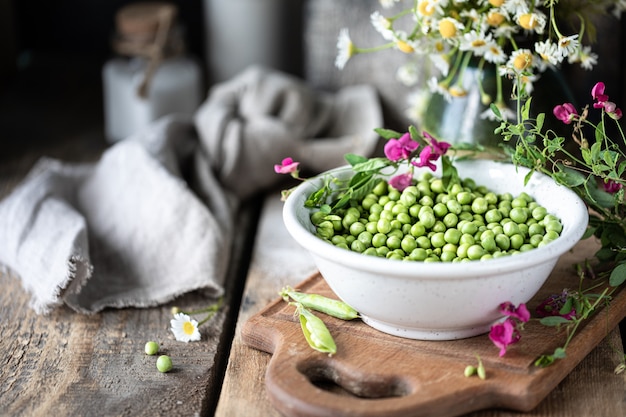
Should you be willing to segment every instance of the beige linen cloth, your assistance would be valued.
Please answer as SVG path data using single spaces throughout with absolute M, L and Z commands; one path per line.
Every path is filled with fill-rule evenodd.
M 332 94 L 314 91 L 297 78 L 259 67 L 252 67 L 229 81 L 212 88 L 205 102 L 193 117 L 173 115 L 157 121 L 148 129 L 111 146 L 95 164 L 72 164 L 45 158 L 40 160 L 21 184 L 0 203 L 0 264 L 16 273 L 31 296 L 31 307 L 42 314 L 63 303 L 80 313 L 95 313 L 105 308 L 144 307 L 165 303 L 186 292 L 200 290 L 211 296 L 221 296 L 231 249 L 234 215 L 239 205 L 254 194 L 277 184 L 282 178 L 274 173 L 273 166 L 289 155 L 311 171 L 320 171 L 346 164 L 343 155 L 347 152 L 369 155 L 374 151 L 378 138 L 373 129 L 382 125 L 382 113 L 375 89 L 367 86 L 346 87 Z

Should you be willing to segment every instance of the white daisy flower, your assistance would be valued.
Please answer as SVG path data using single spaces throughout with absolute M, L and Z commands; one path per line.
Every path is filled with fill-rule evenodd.
M 516 15 L 515 20 L 523 29 L 534 32 L 538 34 L 543 34 L 547 22 L 547 18 L 545 14 L 538 10 L 536 10 L 531 13 L 527 12 Z
M 484 58 L 489 62 L 496 64 L 501 64 L 507 61 L 507 57 L 503 49 L 495 40 L 489 40 L 488 44 L 484 53 Z
M 399 67 L 396 73 L 396 77 L 399 82 L 406 86 L 414 86 L 418 82 L 419 78 L 419 70 L 416 64 L 412 62 L 406 64 Z
M 583 46 L 576 55 L 572 55 L 568 57 L 568 63 L 580 63 L 581 67 L 586 70 L 592 70 L 598 61 L 598 55 L 591 51 L 591 46 Z
M 448 75 L 450 67 L 450 63 L 447 55 L 441 54 L 429 54 L 429 58 L 434 65 L 441 73 L 444 77 Z
M 338 37 L 337 44 L 338 54 L 335 61 L 335 66 L 339 69 L 343 69 L 347 63 L 349 59 L 353 56 L 355 52 L 355 48 L 353 43 L 349 35 L 349 30 L 346 28 L 341 29 Z
M 174 318 L 170 322 L 171 326 L 171 330 L 174 335 L 176 340 L 186 342 L 193 341 L 197 341 L 201 339 L 201 335 L 198 329 L 198 322 L 186 314 L 182 313 L 178 313 L 174 315 Z
M 566 36 L 560 37 L 558 43 L 558 49 L 563 57 L 568 57 L 576 54 L 579 48 L 578 34 L 574 34 L 576 35 Z
M 376 10 L 370 17 L 371 22 L 376 31 L 380 33 L 385 40 L 394 40 L 395 36 L 393 31 L 391 21 L 385 17 Z
M 394 6 L 395 4 L 396 3 L 400 1 L 401 0 L 379 0 L 380 5 L 384 8 L 390 8 Z
M 511 15 L 515 16 L 530 12 L 529 11 L 529 5 L 527 0 L 506 0 L 500 7 Z
M 541 57 L 544 62 L 548 62 L 553 65 L 558 65 L 563 59 L 563 57 L 558 50 L 558 46 L 549 40 L 538 42 L 535 45 L 535 52 Z
M 475 31 L 471 31 L 464 34 L 459 45 L 459 49 L 463 51 L 472 51 L 475 56 L 483 56 L 488 50 L 490 43 L 490 35 L 485 35 L 485 33 L 480 33 Z
M 432 77 L 427 83 L 429 88 L 432 93 L 437 93 L 442 95 L 446 101 L 450 102 L 452 101 L 452 97 L 450 93 L 447 88 L 440 84 L 439 83 L 436 77 Z

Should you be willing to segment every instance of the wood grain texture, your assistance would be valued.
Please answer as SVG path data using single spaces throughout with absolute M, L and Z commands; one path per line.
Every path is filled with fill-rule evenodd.
M 234 341 L 217 410 L 217 416 L 238 416 L 245 409 L 255 410 L 251 415 L 262 416 L 277 416 L 281 415 L 271 404 L 264 383 L 271 355 L 247 346 L 242 339 L 242 329 L 246 321 L 258 313 L 277 297 L 277 293 L 284 284 L 295 285 L 307 277 L 310 271 L 316 272 L 313 263 L 301 248 L 298 256 L 298 247 L 284 229 L 280 215 L 279 195 L 267 197 L 262 214 L 253 259 L 245 289 Z M 613 371 L 623 358 L 620 333 L 616 330 L 605 329 L 607 335 L 548 395 L 535 408 L 528 412 L 513 411 L 502 408 L 495 408 L 467 413 L 471 417 L 520 416 L 544 417 L 595 416 L 623 416 L 626 411 L 626 380 L 623 375 L 615 375 Z M 430 364 L 424 364 L 427 370 Z M 291 267 L 296 268 L 290 273 Z
M 65 307 L 57 308 L 46 316 L 37 315 L 28 306 L 29 296 L 22 288 L 19 277 L 9 271 L 0 271 L 0 353 L 0 415 L 16 417 L 59 416 L 187 416 L 212 414 L 216 405 L 233 331 L 237 309 L 230 308 L 231 303 L 238 306 L 242 279 L 248 266 L 247 247 L 255 228 L 257 206 L 249 203 L 239 212 L 232 260 L 226 282 L 225 306 L 212 320 L 201 327 L 202 341 L 187 344 L 175 341 L 170 331 L 171 307 L 175 304 L 186 310 L 202 308 L 215 301 L 197 293 L 188 294 L 167 305 L 145 309 L 112 309 L 90 316 L 80 315 Z M 54 144 L 24 149 L 0 161 L 0 198 L 6 196 L 24 177 L 38 158 L 44 155 L 75 162 L 96 161 L 106 146 L 103 141 L 93 141 L 85 137 L 73 137 Z M 174 364 L 173 370 L 165 375 L 156 369 L 156 356 L 146 356 L 144 346 L 149 339 L 160 343 L 160 354 L 170 354 Z

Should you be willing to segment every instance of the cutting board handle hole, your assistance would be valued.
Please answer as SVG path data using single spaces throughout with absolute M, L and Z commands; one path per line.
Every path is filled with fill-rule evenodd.
M 330 359 L 329 361 L 306 361 L 298 364 L 298 371 L 304 375 L 310 382 L 314 386 L 325 391 L 341 396 L 375 399 L 402 397 L 411 394 L 414 390 L 411 384 L 407 381 L 395 376 L 364 374 L 355 369 L 338 369 Z

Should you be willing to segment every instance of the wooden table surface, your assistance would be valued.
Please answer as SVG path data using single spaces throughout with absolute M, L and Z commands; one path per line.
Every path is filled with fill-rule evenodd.
M 238 215 L 237 232 L 227 282 L 225 306 L 212 321 L 202 328 L 202 341 L 187 344 L 175 341 L 168 329 L 172 306 L 203 307 L 209 301 L 196 294 L 188 294 L 172 303 L 155 308 L 108 310 L 91 316 L 80 315 L 62 306 L 46 316 L 36 315 L 28 306 L 28 294 L 23 290 L 19 278 L 12 273 L 0 272 L 0 416 L 212 416 L 278 416 L 266 398 L 264 376 L 271 355 L 245 346 L 240 335 L 242 324 L 277 297 L 277 292 L 285 285 L 296 285 L 316 271 L 312 259 L 287 234 L 281 219 L 282 203 L 277 192 L 261 200 L 248 202 Z M 622 339 L 618 329 L 614 329 L 556 389 L 532 412 L 524 414 L 501 410 L 487 410 L 470 414 L 474 416 L 582 416 L 623 417 L 626 413 L 626 373 L 616 376 L 613 371 L 623 358 Z M 45 136 L 30 146 L 0 146 L 0 199 L 4 197 L 21 181 L 38 158 L 44 155 L 68 161 L 95 161 L 107 147 L 99 130 L 83 129 L 81 134 L 70 131 L 62 138 L 50 136 L 45 123 L 39 126 L 20 122 L 19 130 L 8 130 L 17 136 L 25 128 Z M 144 354 L 144 343 L 149 340 L 161 342 L 161 350 L 172 357 L 175 365 L 172 372 L 163 375 L 155 369 L 155 358 Z M 46 111 L 33 116 L 51 124 L 56 114 Z M 71 121 L 59 120 L 56 125 L 69 126 Z M 6 132 L 8 118 L 0 119 Z M 0 101 L 0 112 L 8 109 Z M 92 121 L 86 120 L 83 125 L 91 127 Z

